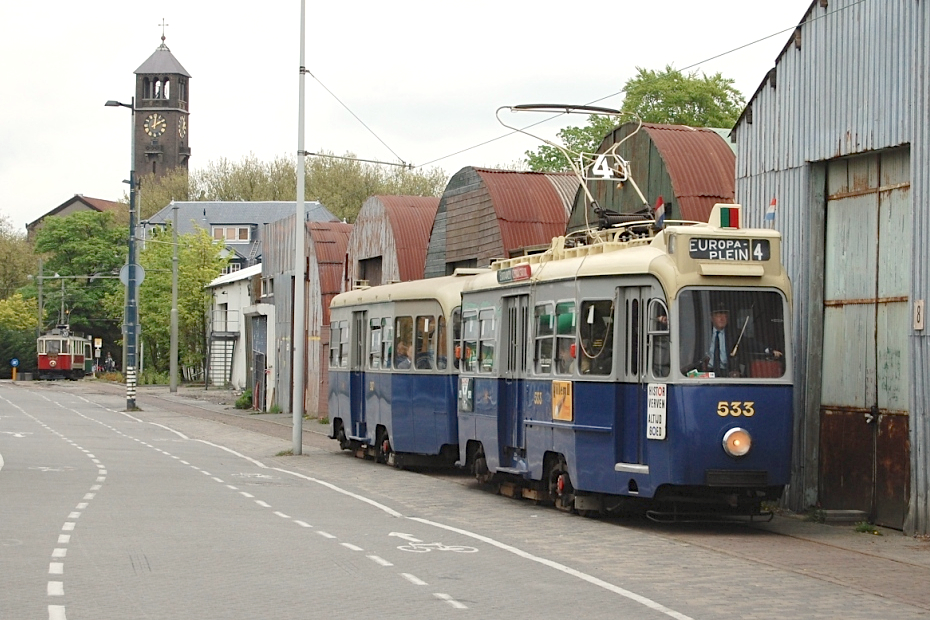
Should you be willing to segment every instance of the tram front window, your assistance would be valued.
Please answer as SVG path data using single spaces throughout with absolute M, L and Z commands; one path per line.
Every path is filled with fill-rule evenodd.
M 688 377 L 711 378 L 779 378 L 785 374 L 785 335 L 784 300 L 781 294 L 773 291 L 747 290 L 685 290 L 679 297 L 678 320 L 681 372 Z

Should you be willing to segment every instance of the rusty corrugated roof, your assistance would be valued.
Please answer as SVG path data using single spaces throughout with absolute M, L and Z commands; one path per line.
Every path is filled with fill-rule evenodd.
M 570 204 L 555 187 L 565 182 L 561 178 L 569 175 L 561 174 L 522 172 L 475 168 L 486 187 L 497 215 L 504 253 L 517 249 L 549 243 L 553 237 L 564 234 L 570 210 Z
M 350 233 L 353 225 L 339 222 L 309 222 L 305 225 L 314 246 L 313 250 L 319 272 L 321 301 L 323 313 L 323 325 L 329 325 L 329 307 L 331 299 L 341 291 L 344 263 Z
M 682 219 L 706 222 L 715 203 L 732 203 L 735 199 L 735 153 L 714 129 L 672 125 L 650 124 L 644 123 L 642 129 L 647 133 L 659 152 L 664 162 L 674 189 Z
M 433 223 L 439 204 L 439 197 L 401 196 L 383 196 L 375 196 L 383 205 L 393 233 L 397 255 L 399 276 L 402 281 L 421 279 L 423 275 L 428 244 Z

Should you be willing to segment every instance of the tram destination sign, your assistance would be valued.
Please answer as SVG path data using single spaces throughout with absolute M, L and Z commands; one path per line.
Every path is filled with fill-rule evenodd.
M 720 261 L 766 261 L 770 259 L 770 241 L 766 239 L 745 239 L 692 237 L 689 241 L 689 251 L 691 259 L 696 259 Z

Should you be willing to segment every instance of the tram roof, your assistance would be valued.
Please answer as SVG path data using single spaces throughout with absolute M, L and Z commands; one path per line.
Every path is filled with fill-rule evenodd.
M 488 273 L 489 269 L 456 269 L 454 275 L 411 281 L 379 285 L 379 286 L 358 288 L 335 296 L 330 305 L 331 309 L 343 307 L 351 307 L 403 301 L 437 300 L 443 308 L 444 312 L 449 312 L 460 303 L 462 290 L 470 280 L 480 274 Z

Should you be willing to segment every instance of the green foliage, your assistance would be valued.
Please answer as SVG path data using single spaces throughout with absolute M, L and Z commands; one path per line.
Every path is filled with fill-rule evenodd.
M 685 74 L 667 65 L 665 70 L 658 72 L 637 67 L 637 74 L 624 85 L 625 98 L 621 108 L 625 112 L 637 114 L 644 123 L 676 124 L 698 127 L 732 128 L 746 103 L 741 93 L 733 87 L 733 80 L 725 78 L 719 73 L 709 76 L 694 73 Z M 602 141 L 613 128 L 614 120 L 609 117 L 590 116 L 586 127 L 566 127 L 557 134 L 565 147 L 574 152 L 596 152 Z M 543 145 L 535 150 L 525 152 L 527 165 L 534 171 L 551 172 L 571 170 L 563 154 L 554 147 Z
M 9 364 L 11 359 L 16 358 L 20 361 L 19 372 L 31 372 L 37 368 L 36 338 L 34 328 L 25 330 L 11 329 L 0 326 L 0 378 L 10 378 L 12 368 Z
M 145 368 L 139 376 L 138 381 L 140 385 L 167 385 L 170 381 L 170 375 L 167 373 L 157 371 L 150 368 Z
M 577 127 L 569 126 L 559 131 L 557 135 L 566 149 L 573 153 L 595 153 L 608 133 L 615 128 L 615 119 L 605 116 L 593 115 L 588 117 L 586 127 Z M 529 151 L 525 152 L 527 166 L 533 171 L 540 172 L 559 172 L 572 170 L 570 165 L 562 151 L 552 146 L 542 145 L 535 152 Z
M 209 163 L 205 169 L 188 173 L 179 169 L 160 179 L 149 176 L 142 179 L 142 217 L 147 218 L 174 200 L 249 201 L 292 201 L 296 199 L 297 172 L 295 159 L 281 156 L 266 162 L 251 154 L 238 162 L 222 159 Z M 343 159 L 331 157 L 307 158 L 305 173 L 305 199 L 319 201 L 335 215 L 350 222 L 354 220 L 364 201 L 371 195 L 390 194 L 440 196 L 445 187 L 448 176 L 440 169 L 411 170 L 392 166 L 382 166 L 353 160 L 350 152 Z
M 30 243 L 26 241 L 25 235 L 14 229 L 7 216 L 0 215 L 0 299 L 5 299 L 9 297 L 19 288 L 27 284 L 27 275 L 37 273 L 37 259 Z
M 38 308 L 36 299 L 26 300 L 21 293 L 15 293 L 9 298 L 0 300 L 0 329 L 19 331 L 30 331 L 34 332 L 38 324 L 37 315 Z
M 107 346 L 119 339 L 122 316 L 122 302 L 112 309 L 105 301 L 111 297 L 123 298 L 123 288 L 114 276 L 126 261 L 128 250 L 128 228 L 116 222 L 111 213 L 84 211 L 64 217 L 50 216 L 35 236 L 35 252 L 46 255 L 43 273 L 45 315 L 69 322 L 74 331 L 102 338 Z M 37 288 L 34 283 L 22 289 L 25 298 L 37 297 Z M 60 309 L 63 305 L 66 317 L 59 317 Z M 55 279 L 53 273 L 68 277 Z
M 278 414 L 282 412 L 281 406 L 274 402 L 268 410 L 268 413 L 274 414 Z
M 864 521 L 856 523 L 855 528 L 856 533 L 868 533 L 873 535 L 882 536 L 882 533 L 872 524 Z
M 622 110 L 637 113 L 644 122 L 685 125 L 695 127 L 732 128 L 746 102 L 741 93 L 733 87 L 733 80 L 724 78 L 721 73 L 700 76 L 695 72 L 685 74 L 667 65 L 664 71 L 658 72 L 637 67 L 637 75 L 629 79 L 624 86 L 625 97 Z
M 180 363 L 186 366 L 200 367 L 204 364 L 207 311 L 211 295 L 203 288 L 219 275 L 229 260 L 222 257 L 224 247 L 222 243 L 213 241 L 205 230 L 199 230 L 194 233 L 179 236 L 178 287 L 178 338 Z M 145 366 L 157 373 L 168 373 L 170 368 L 170 331 L 172 276 L 172 232 L 169 228 L 155 231 L 152 239 L 147 241 L 144 249 L 140 254 L 140 262 L 146 271 L 146 276 L 140 288 L 139 307 L 142 340 L 144 344 Z M 108 299 L 110 306 L 117 307 L 124 301 L 121 297 Z
M 237 398 L 234 405 L 236 409 L 240 409 L 244 410 L 252 408 L 252 390 L 249 389 L 243 392 L 241 396 Z

